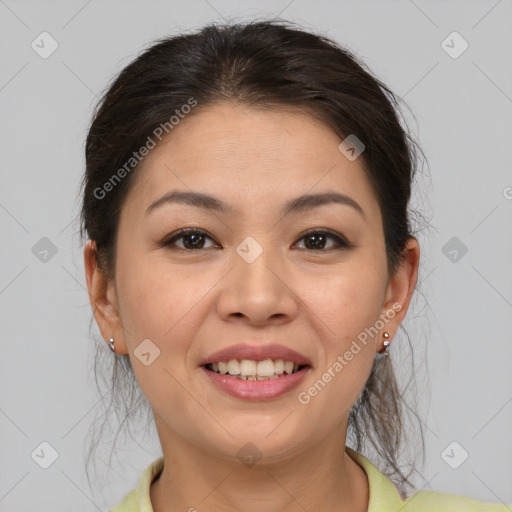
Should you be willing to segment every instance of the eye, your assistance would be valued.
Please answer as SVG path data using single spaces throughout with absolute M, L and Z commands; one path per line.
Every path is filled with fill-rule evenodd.
M 343 249 L 351 247 L 351 244 L 342 237 L 341 236 L 326 230 L 308 230 L 305 235 L 300 238 L 299 241 L 305 240 L 305 248 L 316 251 L 325 251 L 335 249 Z M 327 239 L 335 240 L 335 246 L 325 247 Z
M 184 250 L 197 250 L 218 247 L 216 243 L 208 248 L 205 244 L 206 239 L 213 241 L 212 237 L 208 235 L 206 231 L 198 228 L 183 228 L 172 234 L 161 242 L 160 245 L 169 249 L 176 248 Z M 324 251 L 348 248 L 352 245 L 341 236 L 327 230 L 312 229 L 307 231 L 299 240 L 299 244 L 304 239 L 304 247 L 298 247 L 316 251 Z M 326 245 L 328 238 L 336 242 L 327 248 Z
M 213 240 L 205 231 L 197 228 L 184 228 L 174 233 L 169 237 L 162 241 L 160 245 L 171 249 L 174 247 L 185 250 L 190 250 L 205 249 L 205 239 Z M 176 244 L 177 240 L 184 243 L 182 245 Z

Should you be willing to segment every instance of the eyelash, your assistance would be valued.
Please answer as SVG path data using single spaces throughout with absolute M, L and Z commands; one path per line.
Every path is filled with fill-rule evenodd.
M 354 246 L 341 236 L 329 230 L 321 229 L 309 229 L 298 239 L 300 241 L 309 236 L 316 234 L 324 235 L 335 240 L 338 245 L 336 246 L 325 249 L 305 249 L 311 252 L 327 252 L 333 250 L 348 249 Z M 207 232 L 199 228 L 183 228 L 174 233 L 162 241 L 159 246 L 169 248 L 179 239 L 181 239 L 190 234 L 197 234 L 214 240 Z M 195 249 L 189 249 L 182 247 L 174 247 L 178 249 L 189 252 L 203 250 L 203 248 Z

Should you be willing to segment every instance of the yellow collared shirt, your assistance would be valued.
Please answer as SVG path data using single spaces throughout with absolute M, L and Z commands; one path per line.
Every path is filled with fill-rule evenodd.
M 365 470 L 369 483 L 369 503 L 368 512 L 512 512 L 512 506 L 484 502 L 459 495 L 429 491 L 419 491 L 404 500 L 403 501 L 394 483 L 385 475 L 378 470 L 367 458 L 346 446 L 347 453 Z M 163 467 L 164 457 L 162 456 L 149 465 L 140 478 L 137 488 L 131 491 L 118 506 L 109 512 L 153 512 L 150 496 L 150 486 L 155 477 L 159 474 Z

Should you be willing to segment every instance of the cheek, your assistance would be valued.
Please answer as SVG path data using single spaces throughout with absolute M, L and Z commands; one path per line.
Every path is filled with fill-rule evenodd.
M 127 341 L 131 349 L 136 347 L 140 340 L 148 338 L 154 340 L 157 345 L 163 346 L 164 341 L 173 338 L 177 331 L 176 327 L 179 323 L 179 332 L 183 332 L 184 325 L 190 322 L 194 308 L 200 297 L 204 295 L 212 285 L 206 275 L 196 272 L 187 272 L 175 270 L 160 258 L 154 258 L 133 253 L 119 260 L 117 273 L 118 289 L 122 310 L 122 320 L 127 332 Z M 179 350 L 179 340 L 173 343 L 173 350 Z
M 350 267 L 345 267 L 338 272 L 334 271 L 327 275 L 315 278 L 313 282 L 306 277 L 301 278 L 301 297 L 311 309 L 318 319 L 324 322 L 326 330 L 327 339 L 331 339 L 336 343 L 350 340 L 367 327 L 374 324 L 378 317 L 380 312 L 385 285 L 383 276 L 376 267 L 371 266 L 365 267 L 355 265 Z
M 375 357 L 375 339 L 369 328 L 374 325 L 379 316 L 382 293 L 378 277 L 368 273 L 365 280 L 358 274 L 331 279 L 323 292 L 318 288 L 307 296 L 308 304 L 318 318 L 316 332 L 322 331 L 321 348 L 318 352 L 319 359 L 315 377 L 309 387 L 299 390 L 298 401 L 308 412 L 304 420 L 311 428 L 318 428 L 315 424 L 317 417 L 327 418 L 322 428 L 326 433 L 332 428 L 345 420 L 351 408 L 358 398 L 366 383 Z
M 310 317 L 317 325 L 315 331 L 321 334 L 321 349 L 318 372 L 322 381 L 312 393 L 319 393 L 324 383 L 326 390 L 317 402 L 318 407 L 322 402 L 325 407 L 333 400 L 341 407 L 340 414 L 347 412 L 342 406 L 353 405 L 365 384 L 375 357 L 375 331 L 371 329 L 379 318 L 385 282 L 383 276 L 375 266 L 362 267 L 355 265 L 349 270 L 348 266 L 338 273 L 333 273 L 327 278 L 316 279 L 313 288 L 310 280 L 304 280 L 301 285 L 304 292 L 302 296 L 305 303 L 313 313 Z
M 170 267 L 147 255 L 143 257 L 133 253 L 118 262 L 117 272 L 118 292 L 120 296 L 121 315 L 133 370 L 143 392 L 156 410 L 174 409 L 184 409 L 185 397 L 178 382 L 185 382 L 188 377 L 188 369 L 183 365 L 192 341 L 203 320 L 197 317 L 201 309 L 197 307 L 198 301 L 212 286 L 208 277 L 197 273 L 193 275 L 184 275 L 183 271 L 175 273 Z M 144 353 L 149 353 L 149 357 L 144 360 Z

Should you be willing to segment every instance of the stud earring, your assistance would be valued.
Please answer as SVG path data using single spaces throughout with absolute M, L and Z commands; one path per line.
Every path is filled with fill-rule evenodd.
M 112 336 L 109 340 L 110 345 L 110 349 L 114 352 L 115 352 L 114 343 L 114 339 Z
M 385 349 L 383 353 L 386 357 L 389 357 L 389 353 L 388 349 L 390 345 L 389 336 L 389 335 L 386 331 L 385 333 L 384 331 L 383 336 L 385 339 L 383 343 L 383 345 Z

